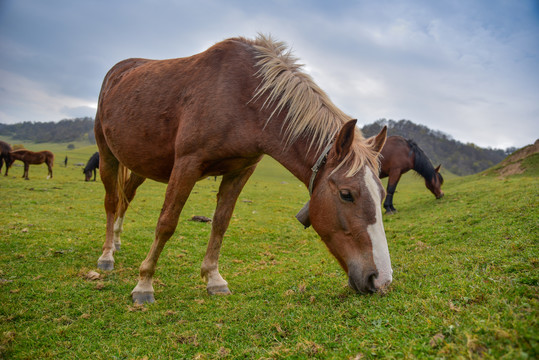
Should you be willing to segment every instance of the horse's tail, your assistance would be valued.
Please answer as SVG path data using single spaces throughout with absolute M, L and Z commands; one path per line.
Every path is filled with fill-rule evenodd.
M 125 193 L 125 186 L 129 178 L 130 172 L 127 167 L 119 163 L 117 177 L 117 191 L 118 201 L 117 206 L 116 213 L 115 217 L 117 218 L 122 210 L 125 211 L 129 202 Z

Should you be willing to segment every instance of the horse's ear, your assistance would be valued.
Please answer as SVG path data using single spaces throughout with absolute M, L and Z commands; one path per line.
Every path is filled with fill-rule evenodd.
M 371 143 L 371 148 L 375 151 L 379 153 L 382 149 L 386 141 L 387 137 L 387 126 L 384 126 L 378 135 L 367 140 Z
M 439 166 L 435 168 L 435 172 L 438 173 L 439 173 L 441 167 L 441 163 L 440 165 L 437 165 Z
M 333 149 L 336 155 L 338 161 L 342 160 L 346 157 L 353 142 L 357 120 L 358 119 L 354 119 L 347 122 L 342 128 L 338 134 L 334 145 Z

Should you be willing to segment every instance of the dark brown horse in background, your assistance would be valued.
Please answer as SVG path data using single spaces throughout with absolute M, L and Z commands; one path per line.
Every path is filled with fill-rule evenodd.
M 53 177 L 53 173 L 52 169 L 54 160 L 54 155 L 51 151 L 46 151 L 35 152 L 24 149 L 21 149 L 10 152 L 11 157 L 13 162 L 16 160 L 22 161 L 24 164 L 24 171 L 23 178 L 29 181 L 28 175 L 29 165 L 36 165 L 44 163 L 48 166 L 48 179 Z
M 10 167 L 13 161 L 11 158 L 10 153 L 12 150 L 11 146 L 7 143 L 2 141 L 0 141 L 0 172 L 4 163 L 6 164 L 5 176 L 9 175 L 8 174 L 9 167 Z
M 302 218 L 304 225 L 311 224 L 348 275 L 349 284 L 354 290 L 366 293 L 385 289 L 392 280 L 392 271 L 382 219 L 381 206 L 384 190 L 378 177 L 378 155 L 385 141 L 386 128 L 376 137 L 364 139 L 354 121 L 339 110 L 301 68 L 284 44 L 261 35 L 255 40 L 239 38 L 225 40 L 192 57 L 165 60 L 129 59 L 116 64 L 106 75 L 100 94 L 95 124 L 95 134 L 100 156 L 100 175 L 105 188 L 105 208 L 107 216 L 106 240 L 98 264 L 99 269 L 111 270 L 114 265 L 113 253 L 119 246 L 125 212 L 137 189 L 147 178 L 168 184 L 151 249 L 141 266 L 138 284 L 132 292 L 133 301 L 141 303 L 154 301 L 153 277 L 158 259 L 166 243 L 175 231 L 181 211 L 197 181 L 209 176 L 222 175 L 210 238 L 200 272 L 210 294 L 231 294 L 227 284 L 218 271 L 218 261 L 221 244 L 239 194 L 264 154 L 270 155 L 283 165 L 309 188 L 311 196 Z
M 99 167 L 99 153 L 95 152 L 90 158 L 87 163 L 84 169 L 83 168 L 83 172 L 85 176 L 85 181 L 88 181 L 87 182 L 91 180 L 92 172 L 94 177 L 93 181 L 96 181 L 96 171 Z
M 422 149 L 412 140 L 404 138 L 400 136 L 389 136 L 381 152 L 381 163 L 380 178 L 388 177 L 387 194 L 383 205 L 386 210 L 386 213 L 391 214 L 397 211 L 393 205 L 393 197 L 401 175 L 412 169 L 425 179 L 425 185 L 438 199 L 442 198 L 444 194 L 441 189 L 444 180 L 442 176 L 439 172 L 441 165 L 435 168 L 432 166 L 431 162 Z

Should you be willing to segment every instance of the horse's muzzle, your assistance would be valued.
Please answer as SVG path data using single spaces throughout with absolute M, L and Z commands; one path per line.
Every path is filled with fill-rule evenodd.
M 369 272 L 366 276 L 362 276 L 358 277 L 349 274 L 349 285 L 354 291 L 359 292 L 364 294 L 368 294 L 376 292 L 377 290 L 374 284 L 377 274 L 376 272 Z
M 375 268 L 370 268 L 364 269 L 359 265 L 351 263 L 353 264 L 348 264 L 348 276 L 349 280 L 348 282 L 350 287 L 357 292 L 364 294 L 368 294 L 377 292 L 386 293 L 392 281 L 392 271 L 379 273 Z
M 444 193 L 442 191 L 440 194 L 436 196 L 436 199 L 440 199 L 444 197 Z
M 378 271 L 373 267 L 367 266 L 363 266 L 357 262 L 348 263 L 348 270 L 349 286 L 354 290 L 361 293 L 366 294 L 373 293 L 377 291 L 376 287 L 375 282 L 378 276 Z

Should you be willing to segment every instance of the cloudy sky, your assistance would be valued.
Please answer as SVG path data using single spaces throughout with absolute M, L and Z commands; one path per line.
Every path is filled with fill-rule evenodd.
M 27 121 L 56 121 L 67 118 L 89 116 L 94 118 L 98 94 L 104 74 L 117 62 L 128 57 L 141 57 L 158 59 L 188 56 L 202 51 L 218 41 L 235 36 L 255 37 L 258 32 L 268 34 L 287 43 L 315 80 L 341 109 L 364 125 L 382 118 L 398 120 L 405 119 L 445 132 L 457 140 L 492 148 L 520 147 L 534 142 L 539 136 L 539 2 L 535 0 L 424 0 L 411 1 L 323 0 L 311 1 L 295 0 L 84 0 L 0 0 L 0 124 Z

